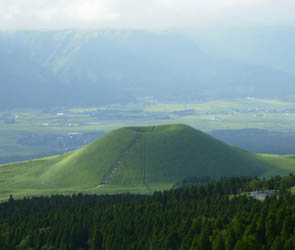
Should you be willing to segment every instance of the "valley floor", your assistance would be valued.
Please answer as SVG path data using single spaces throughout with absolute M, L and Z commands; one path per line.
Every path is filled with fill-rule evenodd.
M 89 108 L 62 108 L 47 110 L 12 110 L 0 111 L 0 163 L 4 163 L 37 158 L 71 151 L 82 147 L 105 133 L 123 126 L 141 126 L 167 124 L 184 123 L 205 132 L 209 133 L 215 130 L 243 129 L 254 128 L 286 133 L 283 139 L 274 138 L 274 134 L 269 134 L 267 138 L 254 134 L 261 145 L 258 149 L 253 146 L 253 142 L 246 142 L 240 145 L 246 146 L 252 143 L 252 147 L 245 149 L 259 153 L 294 153 L 294 146 L 292 141 L 286 141 L 286 137 L 292 137 L 295 133 L 295 114 L 294 103 L 285 101 L 250 98 L 245 99 L 223 100 L 201 102 L 179 103 L 162 103 L 152 99 L 128 105 L 113 105 Z M 264 147 L 269 149 L 269 144 L 278 144 L 267 151 L 261 151 Z M 267 139 L 268 144 L 264 144 Z

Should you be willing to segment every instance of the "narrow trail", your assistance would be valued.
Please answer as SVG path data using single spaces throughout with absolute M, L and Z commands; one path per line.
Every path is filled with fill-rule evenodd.
M 143 138 L 143 179 L 142 181 L 145 186 L 146 178 L 146 141 L 144 136 Z
M 141 133 L 137 133 L 133 139 L 131 141 L 126 147 L 123 152 L 120 156 L 107 171 L 102 178 L 101 182 L 99 184 L 92 187 L 88 187 L 87 189 L 97 189 L 102 187 L 105 185 L 110 183 L 110 181 L 115 174 L 118 170 L 121 164 L 127 156 L 131 150 L 136 144 L 138 140 L 142 137 L 142 135 Z
M 145 137 L 143 135 L 143 179 L 142 181 L 144 186 L 145 186 L 149 193 L 152 193 L 152 189 L 151 188 L 147 182 L 146 177 L 147 168 L 149 164 L 148 163 L 149 156 L 148 158 L 147 153 L 148 155 L 147 146 L 147 141 Z M 153 131 L 153 128 L 152 129 Z

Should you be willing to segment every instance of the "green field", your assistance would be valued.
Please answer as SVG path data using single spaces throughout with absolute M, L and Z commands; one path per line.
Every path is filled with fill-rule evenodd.
M 264 177 L 270 177 L 278 175 L 283 176 L 284 176 L 289 173 L 294 173 L 295 169 L 295 155 L 283 155 L 285 156 L 278 155 L 260 154 L 259 153 L 258 158 L 263 160 L 264 162 L 270 166 L 269 171 L 263 174 Z
M 276 175 L 286 175 L 290 173 L 295 173 L 295 156 L 256 155 L 225 144 L 189 126 L 180 124 L 176 125 L 150 126 L 146 127 L 128 127 L 117 129 L 86 146 L 78 150 L 60 155 L 21 162 L 0 165 L 0 199 L 6 199 L 11 194 L 17 197 L 21 197 L 29 195 L 47 195 L 57 193 L 67 194 L 80 192 L 91 193 L 118 193 L 122 192 L 145 193 L 151 193 L 156 190 L 170 189 L 177 181 L 190 176 L 195 176 L 217 178 L 228 176 L 263 176 L 268 177 Z
M 84 145 L 83 140 L 74 147 L 69 149 L 69 142 L 57 144 L 54 140 L 61 136 L 67 137 L 70 133 L 80 133 L 97 132 L 106 133 L 118 128 L 126 126 L 142 126 L 166 124 L 184 123 L 207 133 L 213 130 L 226 129 L 260 128 L 274 131 L 289 132 L 295 132 L 295 118 L 294 103 L 275 100 L 270 100 L 250 98 L 244 99 L 226 100 L 186 103 L 159 103 L 155 101 L 146 102 L 124 105 L 114 105 L 86 108 L 62 108 L 50 110 L 12 110 L 0 112 L 0 162 L 10 162 L 16 160 L 32 158 L 66 152 L 75 149 Z M 38 143 L 31 143 L 31 136 L 46 138 Z

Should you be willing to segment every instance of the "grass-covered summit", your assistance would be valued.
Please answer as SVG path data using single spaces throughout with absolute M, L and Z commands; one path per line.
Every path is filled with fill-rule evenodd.
M 62 155 L 35 160 L 3 165 L 0 165 L 0 196 L 16 192 L 20 194 L 30 193 L 34 190 L 49 192 L 70 192 L 83 190 L 89 192 L 109 192 L 112 187 L 114 192 L 121 191 L 128 187 L 140 192 L 154 190 L 158 188 L 171 186 L 183 178 L 193 176 L 209 176 L 215 178 L 226 176 L 262 176 L 268 173 L 271 164 L 262 157 L 225 144 L 204 133 L 185 125 L 178 124 L 176 125 L 169 125 L 142 127 L 126 127 L 115 130 L 79 150 Z
M 53 165 L 39 177 L 39 181 L 55 187 L 67 187 L 71 186 L 88 187 L 92 187 L 98 185 L 147 185 L 154 184 L 173 183 L 185 177 L 192 176 L 208 176 L 215 177 L 249 175 L 247 176 L 260 175 L 263 171 L 265 165 L 252 154 L 229 146 L 197 130 L 185 125 L 164 125 L 162 126 L 138 127 L 129 127 L 118 129 L 99 139 L 87 146 L 64 157 L 59 161 Z

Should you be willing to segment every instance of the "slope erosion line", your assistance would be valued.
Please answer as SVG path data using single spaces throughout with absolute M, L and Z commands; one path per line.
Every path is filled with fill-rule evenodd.
M 136 144 L 141 137 L 142 137 L 142 133 L 136 133 L 134 137 L 126 147 L 119 157 L 108 170 L 104 175 L 101 180 L 101 182 L 97 185 L 93 187 L 89 187 L 88 189 L 95 189 L 100 188 L 107 184 L 109 184 L 112 178 L 118 170 L 118 169 L 131 150 Z

